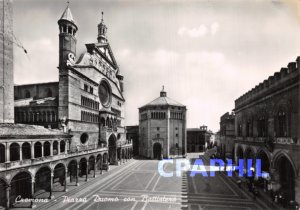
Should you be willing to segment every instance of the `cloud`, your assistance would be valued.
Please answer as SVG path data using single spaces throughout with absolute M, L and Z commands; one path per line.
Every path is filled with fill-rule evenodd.
M 211 35 L 215 35 L 219 28 L 219 24 L 216 22 L 214 22 L 211 26 Z
M 185 27 L 182 27 L 178 29 L 178 33 L 181 37 L 182 36 L 186 35 L 192 38 L 196 38 L 200 37 L 205 36 L 208 30 L 206 26 L 205 25 L 201 25 L 197 28 L 193 28 L 189 29 Z
M 207 25 L 202 24 L 198 27 L 188 28 L 184 26 L 180 27 L 177 32 L 179 36 L 187 36 L 191 38 L 197 38 L 206 36 L 209 32 L 213 36 L 216 34 L 219 28 L 219 24 L 217 22 L 213 22 L 210 26 L 205 26 Z

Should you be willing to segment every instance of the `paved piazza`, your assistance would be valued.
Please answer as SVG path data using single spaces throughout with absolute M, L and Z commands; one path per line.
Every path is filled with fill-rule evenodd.
M 95 209 L 104 210 L 109 209 L 114 210 L 121 209 L 125 210 L 129 209 L 138 210 L 144 209 L 145 210 L 160 209 L 164 210 L 169 209 L 220 209 L 224 210 L 247 209 L 268 209 L 262 202 L 254 201 L 252 197 L 239 189 L 236 184 L 223 174 L 218 174 L 214 177 L 205 178 L 200 175 L 194 177 L 190 177 L 185 174 L 181 177 L 164 178 L 158 174 L 158 160 L 131 160 L 120 166 L 111 168 L 110 171 L 91 179 L 87 182 L 81 181 L 80 186 L 71 188 L 67 193 L 55 193 L 56 198 L 48 203 L 38 204 L 36 209 Z M 68 196 L 69 201 L 76 198 L 82 201 L 87 200 L 87 202 L 63 202 Z M 166 168 L 166 171 L 170 171 L 175 168 L 169 163 Z M 105 199 L 110 199 L 110 201 L 105 201 Z M 159 202 L 156 198 L 160 198 Z

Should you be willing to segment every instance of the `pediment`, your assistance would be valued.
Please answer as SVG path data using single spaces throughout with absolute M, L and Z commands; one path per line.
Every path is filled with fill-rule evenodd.
M 118 67 L 117 63 L 114 56 L 110 46 L 109 43 L 93 43 L 91 44 L 86 44 L 87 50 L 90 54 L 97 54 L 108 62 L 113 68 L 117 69 Z

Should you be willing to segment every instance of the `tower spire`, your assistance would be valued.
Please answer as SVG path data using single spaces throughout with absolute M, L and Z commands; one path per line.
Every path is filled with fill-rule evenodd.
M 103 10 L 101 13 L 101 21 L 98 25 L 98 37 L 97 39 L 99 43 L 106 43 L 107 41 L 106 35 L 107 29 L 106 25 L 104 23 L 104 18 L 103 20 L 104 14 Z
M 166 97 L 167 95 L 167 94 L 164 90 L 164 84 L 162 87 L 162 91 L 160 93 L 160 97 Z

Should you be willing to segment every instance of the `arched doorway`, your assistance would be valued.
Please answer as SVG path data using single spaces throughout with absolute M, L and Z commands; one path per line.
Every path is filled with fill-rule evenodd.
M 26 142 L 22 144 L 22 158 L 23 160 L 28 159 L 32 158 L 31 157 L 31 145 L 27 142 Z
M 160 159 L 162 154 L 162 148 L 160 143 L 155 143 L 153 146 L 153 158 L 156 159 Z
M 109 154 L 108 153 L 109 157 L 109 163 L 112 164 L 116 164 L 117 155 L 117 151 L 116 138 L 114 134 L 112 134 L 109 138 L 108 142 Z
M 20 147 L 18 143 L 12 143 L 10 146 L 10 161 L 15 161 L 20 160 Z
M 261 161 L 261 168 L 262 172 L 269 172 L 270 166 L 270 161 L 265 151 L 261 150 L 262 151 L 258 152 L 256 159 L 260 159 Z
M 42 156 L 42 144 L 40 142 L 36 142 L 34 145 L 34 158 L 38 158 Z
M 20 196 L 22 199 L 27 198 L 32 198 L 31 186 L 32 180 L 31 176 L 29 173 L 25 172 L 21 172 L 16 175 L 13 178 L 11 182 L 10 200 L 10 205 L 14 204 L 17 196 Z
M 236 154 L 236 162 L 238 163 L 240 159 L 244 159 L 243 150 L 241 147 L 237 147 Z
M 73 181 L 73 179 L 76 179 L 77 175 L 77 164 L 76 160 L 72 160 L 68 165 L 68 171 L 70 178 L 70 183 L 74 182 Z
M 246 167 L 247 171 L 251 168 L 255 166 L 255 156 L 253 150 L 251 148 L 247 148 L 249 149 L 246 149 L 245 153 L 244 157 L 245 155 L 245 164 L 244 164 Z M 248 163 L 249 161 L 249 165 Z
M 295 172 L 293 167 L 289 159 L 285 156 L 280 156 L 275 163 L 276 170 L 277 170 L 279 174 L 280 192 L 281 192 L 284 199 L 283 200 L 283 206 L 287 206 L 288 203 L 295 200 Z
M 82 158 L 79 163 L 79 176 L 82 177 L 83 175 L 87 175 L 87 160 L 86 158 Z
M 101 169 L 102 165 L 102 157 L 100 153 L 98 156 L 97 154 L 96 163 L 96 169 L 99 170 Z
M 5 161 L 5 154 L 6 154 L 5 150 L 5 146 L 2 144 L 0 144 L 0 163 L 4 163 Z
M 261 172 L 265 174 L 269 174 L 268 176 L 259 177 L 257 182 L 260 187 L 265 189 L 266 190 L 269 183 L 270 178 L 270 162 L 269 158 L 264 150 L 262 150 L 257 153 L 256 160 L 259 159 L 261 160 Z
M 93 171 L 95 176 L 95 169 L 96 171 L 95 164 L 95 157 L 94 156 L 90 156 L 88 161 L 89 161 L 88 167 L 89 166 L 88 170 L 88 174 L 90 174 L 90 171 Z
M 35 193 L 39 195 L 44 193 L 46 192 L 50 192 L 51 190 L 51 172 L 50 168 L 46 167 L 43 167 L 39 169 L 35 176 Z M 42 196 L 45 197 L 47 196 Z
M 61 191 L 60 187 L 63 186 L 65 186 L 66 182 L 65 181 L 65 168 L 64 164 L 60 163 L 56 165 L 54 169 L 53 178 L 53 189 L 58 190 L 56 191 Z
M 53 144 L 53 155 L 57 155 L 58 153 L 58 141 L 54 141 Z
M 49 142 L 47 140 L 44 144 L 44 157 L 50 156 L 50 152 L 51 148 L 50 149 L 51 146 Z
M 5 209 L 6 205 L 6 189 L 7 185 L 5 181 L 1 179 L 0 180 L 0 209 L 3 209 L 1 208 Z
M 66 152 L 65 149 L 65 144 L 66 144 L 64 140 L 63 139 L 60 143 L 60 153 L 62 153 Z

